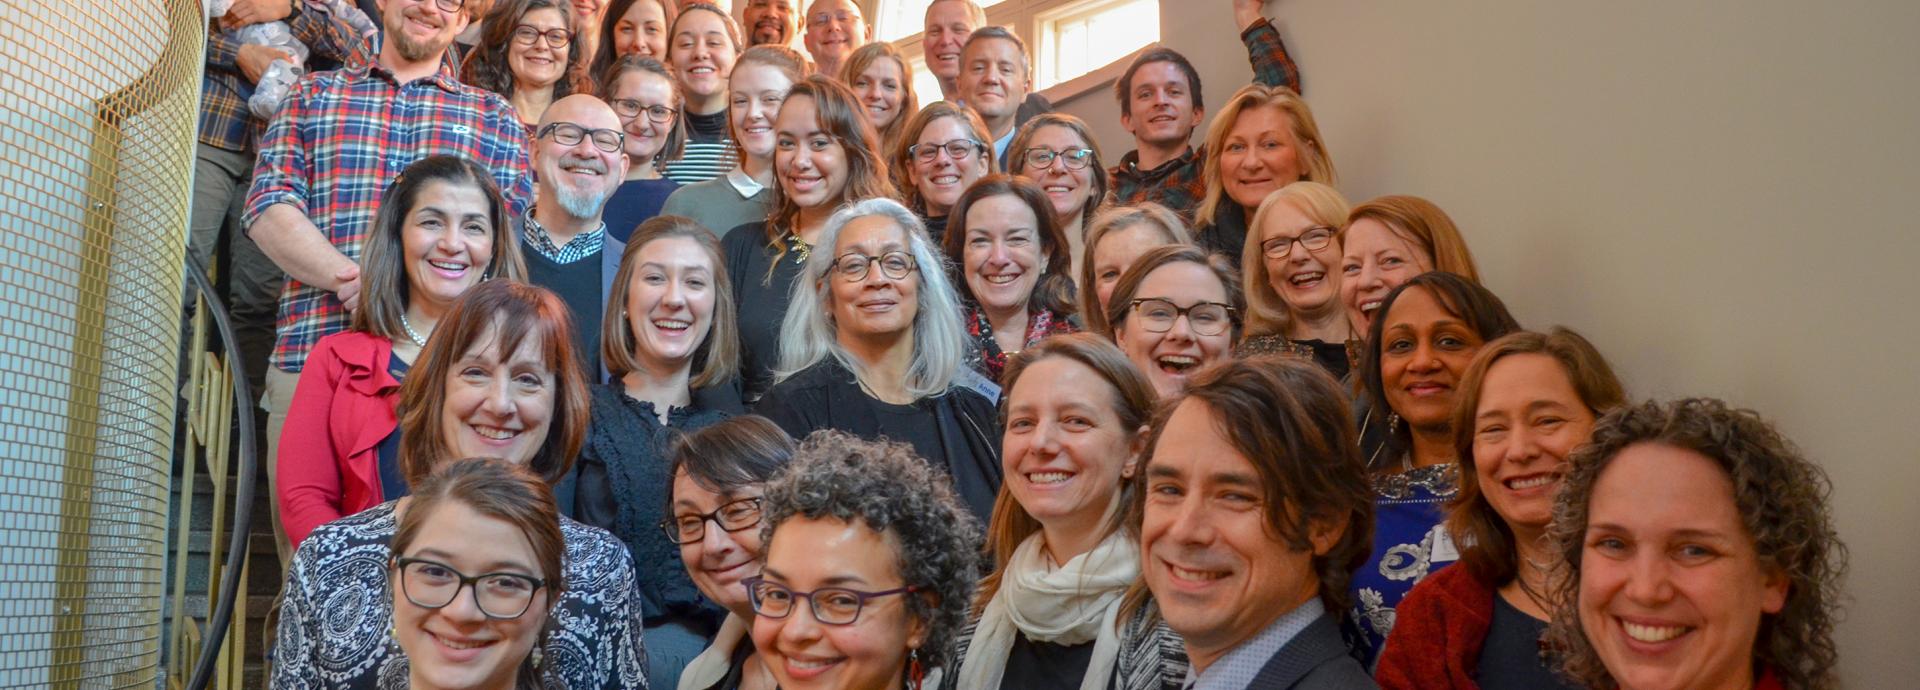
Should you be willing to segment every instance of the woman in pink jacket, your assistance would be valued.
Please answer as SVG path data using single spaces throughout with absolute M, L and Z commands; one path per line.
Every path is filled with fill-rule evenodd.
M 360 303 L 348 330 L 318 340 L 304 367 L 277 449 L 277 508 L 293 546 L 322 524 L 406 494 L 406 487 L 397 463 L 399 440 L 396 409 L 400 382 L 448 307 L 471 287 L 488 278 L 524 279 L 525 271 L 502 198 L 488 171 L 463 158 L 436 154 L 409 165 L 383 193 L 378 213 L 360 252 Z

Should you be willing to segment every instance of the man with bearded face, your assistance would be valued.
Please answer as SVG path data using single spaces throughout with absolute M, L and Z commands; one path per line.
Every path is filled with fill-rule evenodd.
M 748 31 L 748 47 L 768 44 L 786 47 L 792 47 L 799 30 L 800 11 L 795 0 L 748 0 L 742 14 L 742 27 Z
M 322 337 L 346 330 L 350 312 L 360 304 L 359 255 L 383 192 L 407 165 L 432 154 L 465 156 L 490 170 L 514 213 L 523 209 L 532 192 L 524 130 L 509 103 L 500 95 L 461 84 L 446 49 L 484 7 L 487 0 L 378 0 L 382 30 L 359 45 L 342 69 L 315 73 L 297 83 L 263 134 L 242 222 L 249 236 L 287 277 L 280 293 L 275 339 L 261 404 L 268 414 L 267 454 L 273 457 L 300 371 L 312 346 Z M 290 554 L 276 513 L 274 521 L 284 563 Z M 426 326 L 415 339 L 423 341 L 432 327 Z M 274 463 L 268 463 L 270 485 L 274 484 Z
M 605 380 L 599 356 L 600 328 L 606 303 L 625 245 L 608 233 L 602 215 L 606 203 L 624 179 L 630 162 L 624 150 L 620 120 L 610 106 L 596 97 L 577 93 L 555 102 L 548 109 L 537 126 L 532 158 L 538 180 L 535 203 L 515 220 L 530 281 L 554 291 L 570 307 L 580 362 L 590 380 Z

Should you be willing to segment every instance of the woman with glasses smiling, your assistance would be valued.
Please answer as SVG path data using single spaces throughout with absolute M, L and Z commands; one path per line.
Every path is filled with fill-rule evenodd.
M 555 687 L 547 674 L 554 668 L 539 644 L 551 622 L 553 602 L 567 589 L 561 564 L 565 546 L 551 489 L 526 469 L 499 459 L 466 459 L 442 467 L 416 488 L 411 509 L 401 518 L 391 544 L 390 586 L 394 616 L 391 637 L 405 655 L 390 657 L 380 677 L 393 678 L 404 672 L 411 690 L 478 690 Z
M 966 341 L 960 303 L 940 257 L 911 212 L 891 199 L 873 199 L 853 204 L 830 216 L 820 234 L 820 250 L 812 253 L 794 287 L 781 334 L 781 361 L 775 384 L 756 409 L 798 439 L 820 429 L 837 429 L 865 438 L 883 437 L 909 443 L 919 455 L 951 476 L 961 498 L 983 523 L 990 514 L 1001 480 L 997 415 L 989 398 L 955 382 L 965 369 Z
M 1160 398 L 1168 398 L 1184 389 L 1187 378 L 1201 367 L 1229 358 L 1232 344 L 1238 338 L 1245 302 L 1237 273 L 1225 259 L 1190 245 L 1168 245 L 1149 250 L 1131 265 L 1116 284 L 1107 307 L 1107 318 L 1115 341 L 1153 385 Z
M 1344 378 L 1358 359 L 1359 341 L 1341 301 L 1341 247 L 1336 236 L 1348 213 L 1348 202 L 1336 189 L 1320 183 L 1305 181 L 1292 183 L 1269 195 L 1253 215 L 1252 227 L 1240 258 L 1247 301 L 1246 337 L 1236 348 L 1237 355 L 1280 354 L 1315 361 L 1337 379 Z
M 960 504 L 948 482 L 903 444 L 860 440 L 838 432 L 820 432 L 803 441 L 790 467 L 768 486 L 763 508 L 765 555 L 762 574 L 745 582 L 755 616 L 751 632 L 755 646 L 783 690 L 921 690 L 940 686 L 941 671 L 948 673 L 953 644 L 964 622 L 981 565 L 979 526 Z
M 505 0 L 486 15 L 479 47 L 468 55 L 462 67 L 461 80 L 476 87 L 493 91 L 507 98 L 531 138 L 549 104 L 576 91 L 572 71 L 578 57 L 572 14 L 556 0 Z
M 608 234 L 624 243 L 641 223 L 659 215 L 668 197 L 682 185 L 663 176 L 665 166 L 682 155 L 687 137 L 680 115 L 683 103 L 678 84 L 667 66 L 653 58 L 628 54 L 618 59 L 603 76 L 604 96 L 620 121 L 625 134 L 624 149 L 630 162 L 625 180 L 607 201 L 602 213 Z
M 772 674 L 747 637 L 754 618 L 743 580 L 758 575 L 763 552 L 760 527 L 765 484 L 791 460 L 795 445 L 778 426 L 763 417 L 749 415 L 730 419 L 679 438 L 670 451 L 668 506 L 673 515 L 659 526 L 677 546 L 683 565 L 700 592 L 729 613 L 710 645 L 682 671 L 678 687 L 682 690 L 769 690 L 775 686 Z
M 986 126 L 974 110 L 946 101 L 937 101 L 913 115 L 899 134 L 900 145 L 891 151 L 892 165 L 889 170 L 907 206 L 920 215 L 926 225 L 929 237 L 936 245 L 942 244 L 951 209 L 965 190 L 993 170 L 993 150 L 986 142 Z
M 1109 182 L 1089 125 L 1076 117 L 1062 113 L 1047 113 L 1034 118 L 1021 127 L 1008 147 L 1008 173 L 1032 177 L 1052 202 L 1055 219 L 1067 241 L 1068 254 L 1072 263 L 1070 276 L 1080 276 L 1083 259 L 1087 221 L 1109 202 Z

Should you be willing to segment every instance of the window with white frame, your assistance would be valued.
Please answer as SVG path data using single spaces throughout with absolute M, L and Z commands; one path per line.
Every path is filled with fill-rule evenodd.
M 978 0 L 987 13 L 988 24 L 1008 27 L 1024 39 L 1033 55 L 1033 89 L 1044 89 L 1094 71 L 1160 39 L 1159 0 Z M 911 60 L 917 94 L 939 94 L 937 82 L 926 69 L 921 44 L 925 10 L 932 0 L 874 0 L 875 38 L 894 42 Z

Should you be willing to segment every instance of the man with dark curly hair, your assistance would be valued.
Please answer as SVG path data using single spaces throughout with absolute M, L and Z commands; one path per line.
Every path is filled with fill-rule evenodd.
M 1371 493 L 1354 437 L 1354 426 L 1339 385 L 1313 363 L 1273 358 L 1231 360 L 1202 371 L 1156 420 L 1131 522 L 1141 537 L 1143 578 L 1165 623 L 1183 638 L 1191 665 L 1186 688 L 1377 688 L 1350 652 L 1339 631 L 1352 573 L 1368 556 L 1372 526 Z
M 783 688 L 836 687 L 856 690 L 937 687 L 972 598 L 981 565 L 981 528 L 953 492 L 949 479 L 903 444 L 863 440 L 843 432 L 817 431 L 801 443 L 788 468 L 767 486 L 763 506 L 765 558 L 761 576 L 744 580 L 755 615 L 751 636 L 756 650 Z
M 1832 527 L 1826 475 L 1758 414 L 1712 399 L 1685 399 L 1667 403 L 1649 402 L 1611 412 L 1597 423 L 1589 443 L 1571 455 L 1548 535 L 1568 577 L 1559 578 L 1548 642 L 1562 651 L 1565 673 L 1585 686 L 1629 690 L 1662 687 L 1721 687 L 1763 690 L 1826 690 L 1838 686 L 1833 632 L 1847 551 Z

